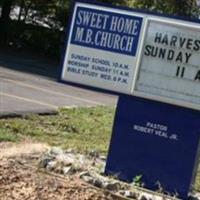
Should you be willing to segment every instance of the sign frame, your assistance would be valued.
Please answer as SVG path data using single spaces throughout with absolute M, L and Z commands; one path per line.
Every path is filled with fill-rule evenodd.
M 66 63 L 66 59 L 67 55 L 70 52 L 67 52 L 69 44 L 71 43 L 73 29 L 72 25 L 74 25 L 74 22 L 76 11 L 78 7 L 76 4 L 86 4 L 82 7 L 85 8 L 87 4 L 89 8 L 93 6 L 101 6 L 103 11 L 107 10 L 107 12 L 109 12 L 108 10 L 111 9 L 116 11 L 109 11 L 116 14 L 121 14 L 120 11 L 126 12 L 127 10 L 129 13 L 133 10 L 131 9 L 124 9 L 123 7 L 119 7 L 119 8 L 115 6 L 104 4 L 106 3 L 96 3 L 89 1 L 81 0 L 73 1 L 70 17 L 66 34 L 65 46 L 63 50 L 62 56 L 62 60 L 61 64 L 60 73 L 58 81 L 64 83 L 81 87 L 94 90 L 96 91 L 105 92 L 110 94 L 114 94 L 118 95 L 123 94 L 130 94 L 132 93 L 132 89 L 133 79 L 135 74 L 135 70 L 134 69 L 132 76 L 132 80 L 130 77 L 129 91 L 125 92 L 101 87 L 95 86 L 95 84 L 86 84 L 78 82 L 74 82 L 70 80 L 63 80 L 63 75 Z M 139 56 L 139 49 L 141 45 L 142 44 L 140 40 L 141 36 L 139 34 L 138 42 L 138 46 L 137 46 L 135 58 L 136 62 L 135 67 L 136 69 L 137 63 L 138 61 L 137 56 Z M 136 12 L 129 16 L 131 17 L 135 17 L 142 18 L 140 12 Z M 141 24 L 141 30 L 143 27 L 143 21 Z M 128 15 L 130 14 L 126 14 L 122 13 L 124 15 Z M 71 26 L 69 25 L 72 24 Z
M 69 40 L 70 32 L 72 29 L 70 25 L 72 21 L 75 14 L 74 9 L 77 3 L 89 5 L 98 6 L 104 7 L 108 9 L 116 9 L 119 13 L 120 10 L 127 11 L 131 11 L 135 13 L 135 16 L 143 16 L 145 19 L 146 17 L 145 15 L 149 16 L 149 20 L 144 20 L 143 24 L 144 32 L 140 34 L 141 41 L 139 46 L 138 44 L 137 56 L 136 61 L 135 71 L 133 75 L 132 84 L 131 89 L 129 95 L 133 95 L 135 96 L 149 99 L 179 106 L 189 108 L 196 110 L 200 110 L 200 106 L 198 104 L 186 102 L 187 101 L 173 99 L 156 95 L 147 94 L 136 90 L 136 84 L 139 72 L 141 62 L 142 54 L 144 47 L 144 42 L 146 37 L 149 21 L 156 21 L 168 24 L 173 24 L 177 25 L 177 24 L 181 26 L 186 27 L 183 23 L 189 23 L 188 28 L 197 25 L 200 27 L 200 19 L 191 19 L 184 17 L 167 15 L 148 11 L 140 10 L 119 6 L 108 5 L 104 3 L 95 2 L 95 3 L 90 0 L 74 0 L 71 7 L 71 12 L 69 17 L 69 21 L 66 32 L 65 37 L 65 45 L 62 52 L 62 57 L 60 70 L 58 81 L 63 83 L 97 91 L 104 92 L 111 94 L 117 94 L 115 95 L 126 94 L 128 93 L 124 92 L 116 91 L 95 86 L 82 84 L 83 83 L 78 83 L 62 79 L 63 68 L 65 61 L 66 54 L 67 50 L 67 46 L 70 42 Z M 157 19 L 156 17 L 160 17 L 162 19 Z M 169 18 L 172 21 L 168 21 Z

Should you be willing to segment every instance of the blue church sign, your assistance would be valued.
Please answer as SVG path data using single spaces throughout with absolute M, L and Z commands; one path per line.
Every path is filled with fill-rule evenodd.
M 144 183 L 144 187 L 149 189 L 156 190 L 161 186 L 167 194 L 178 194 L 180 198 L 186 199 L 191 186 L 199 146 L 200 132 L 200 113 L 197 111 L 158 102 L 151 101 L 131 96 L 121 95 L 118 103 L 109 153 L 106 168 L 106 174 L 113 175 L 118 175 L 120 179 L 132 182 L 135 176 L 142 175 L 141 182 Z

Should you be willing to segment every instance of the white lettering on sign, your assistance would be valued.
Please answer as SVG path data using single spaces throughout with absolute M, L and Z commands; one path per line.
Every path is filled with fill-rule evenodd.
M 138 33 L 138 29 L 139 21 L 137 20 L 129 19 L 122 17 L 113 16 L 112 19 L 110 27 L 110 31 L 118 32 L 120 33 L 132 35 L 137 35 Z
M 103 29 L 105 30 L 106 28 L 107 21 L 109 17 L 109 15 L 96 13 L 92 12 L 84 11 L 79 11 L 78 13 L 78 17 L 76 21 L 76 24 L 79 25 L 87 26 L 92 28 Z
M 173 141 L 177 141 L 178 139 L 178 135 L 174 133 L 170 133 L 168 129 L 169 129 L 168 126 L 160 124 L 156 124 L 151 122 L 145 122 L 147 123 L 143 125 L 135 124 L 133 126 L 134 133 L 135 132 L 142 134 L 146 134 L 150 136 L 152 136 L 161 137 L 161 138 Z
M 92 28 L 100 29 L 102 30 L 106 30 L 106 27 L 108 23 L 108 19 L 111 18 L 111 21 L 110 26 L 108 30 L 111 31 L 125 34 L 136 35 L 138 34 L 138 29 L 139 21 L 122 17 L 116 16 L 112 16 L 105 14 L 96 13 L 88 11 L 79 11 L 78 13 L 78 17 L 75 24 L 85 26 Z
M 155 97 L 162 97 L 189 103 L 196 104 L 196 105 L 200 104 L 200 27 L 196 28 L 188 26 L 185 26 L 178 24 L 175 25 L 168 22 L 160 22 L 152 20 L 148 24 L 146 37 L 144 43 L 144 48 L 137 82 L 135 90 L 146 94 L 155 95 Z

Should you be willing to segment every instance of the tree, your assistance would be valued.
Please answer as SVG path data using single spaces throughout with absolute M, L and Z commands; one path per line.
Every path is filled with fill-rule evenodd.
M 126 5 L 131 7 L 149 10 L 157 12 L 175 15 L 181 16 L 194 17 L 198 17 L 199 15 L 199 9 L 196 7 L 195 0 L 169 0 L 165 1 L 161 0 L 127 0 L 126 3 Z
M 9 19 L 9 15 L 10 15 L 11 8 L 13 1 L 14 0 L 4 0 L 2 3 L 2 9 L 1 18 L 1 22 L 5 22 L 6 20 L 6 23 Z
M 7 40 L 7 33 L 9 25 L 10 18 L 10 14 L 13 2 L 13 0 L 3 0 L 2 5 L 2 11 L 0 21 L 0 32 L 1 40 L 2 42 L 6 42 Z
M 177 15 L 184 16 L 190 16 L 190 14 L 191 4 L 190 6 L 188 2 L 189 2 L 191 1 L 183 0 L 175 0 L 175 12 Z

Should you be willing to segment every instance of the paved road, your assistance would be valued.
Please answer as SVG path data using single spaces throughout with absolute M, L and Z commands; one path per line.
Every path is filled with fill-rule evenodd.
M 117 96 L 92 91 L 56 82 L 57 73 L 56 71 L 57 67 L 53 66 L 44 60 L 34 58 L 33 57 L 20 59 L 22 58 L 16 56 L 6 55 L 1 53 L 0 56 L 0 116 L 3 117 L 13 115 L 19 115 L 27 113 L 49 113 L 54 112 L 60 107 L 94 106 L 101 105 L 116 105 L 117 100 Z

